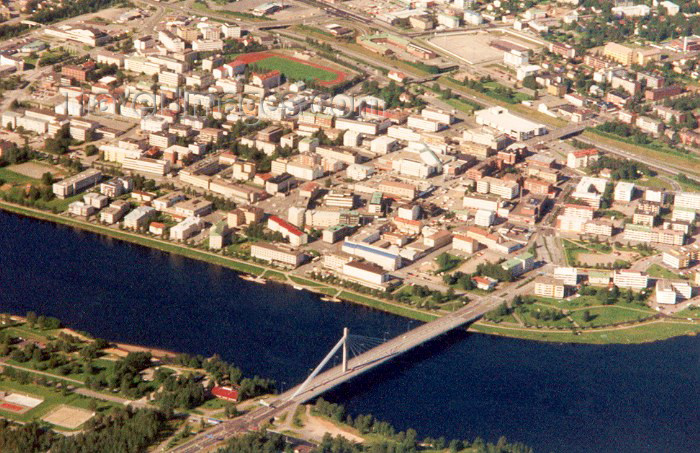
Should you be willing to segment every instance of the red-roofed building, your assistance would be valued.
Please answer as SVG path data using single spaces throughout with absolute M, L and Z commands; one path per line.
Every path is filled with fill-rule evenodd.
M 483 290 L 488 291 L 494 288 L 498 282 L 498 281 L 490 277 L 484 276 L 476 276 L 471 279 L 476 284 L 477 288 Z
M 567 167 L 575 169 L 580 168 L 584 168 L 588 166 L 599 159 L 600 155 L 599 151 L 593 148 L 592 149 L 588 149 L 573 151 L 568 154 L 567 159 Z
M 420 234 L 422 226 L 422 222 L 415 220 L 407 219 L 396 216 L 393 220 L 398 230 L 405 233 L 416 235 Z
M 149 231 L 150 233 L 158 236 L 162 236 L 165 232 L 166 225 L 162 223 L 158 222 L 151 222 L 149 226 Z
M 231 387 L 216 386 L 212 388 L 212 395 L 220 399 L 231 401 L 238 401 L 238 390 Z
M 308 198 L 312 198 L 317 194 L 320 189 L 320 184 L 310 181 L 303 184 L 299 187 L 300 196 Z
M 264 187 L 267 181 L 273 178 L 273 175 L 270 173 L 257 173 L 254 177 L 253 179 L 253 183 Z
M 270 230 L 281 233 L 287 240 L 288 238 L 290 244 L 294 246 L 299 246 L 308 243 L 308 235 L 290 223 L 279 217 L 272 215 L 268 220 L 267 226 Z
M 279 70 L 275 70 L 265 73 L 253 73 L 251 80 L 252 84 L 266 89 L 270 89 L 279 86 L 281 83 L 281 74 Z

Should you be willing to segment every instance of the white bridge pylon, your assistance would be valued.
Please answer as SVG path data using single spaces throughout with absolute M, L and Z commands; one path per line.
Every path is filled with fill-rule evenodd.
M 342 372 L 347 374 L 348 370 L 349 353 L 355 357 L 377 346 L 386 340 L 349 334 L 349 330 L 346 326 L 343 330 L 343 334 L 340 339 L 307 378 L 288 399 L 288 401 L 293 399 L 303 392 L 306 388 L 323 369 L 342 346 Z

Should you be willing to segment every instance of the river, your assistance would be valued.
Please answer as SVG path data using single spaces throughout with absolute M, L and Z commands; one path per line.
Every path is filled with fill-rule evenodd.
M 650 344 L 597 346 L 539 343 L 456 331 L 434 341 L 326 395 L 328 399 L 344 403 L 352 414 L 372 413 L 401 429 L 416 428 L 421 436 L 440 436 L 472 439 L 478 436 L 494 441 L 501 435 L 533 446 L 536 451 L 577 452 L 676 452 L 695 451 L 700 442 L 700 337 L 684 337 Z M 393 337 L 411 328 L 417 322 L 350 304 L 322 302 L 315 294 L 272 283 L 261 285 L 241 280 L 232 270 L 65 227 L 0 212 L 0 312 L 23 314 L 30 310 L 60 318 L 67 325 L 107 339 L 208 356 L 216 353 L 242 367 L 246 372 L 276 379 L 284 389 L 300 382 L 338 340 L 345 325 L 354 333 L 374 337 Z

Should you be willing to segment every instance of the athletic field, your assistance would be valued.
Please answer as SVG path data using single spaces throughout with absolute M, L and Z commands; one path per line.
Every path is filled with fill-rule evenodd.
M 260 68 L 267 70 L 278 70 L 289 80 L 296 80 L 315 81 L 321 85 L 328 86 L 332 86 L 342 82 L 348 77 L 347 73 L 328 67 L 285 55 L 268 52 L 256 52 L 238 56 L 233 64 L 252 64 Z

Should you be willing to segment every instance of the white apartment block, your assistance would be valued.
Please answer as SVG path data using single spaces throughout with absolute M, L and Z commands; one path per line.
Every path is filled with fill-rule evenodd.
M 139 206 L 132 211 L 124 217 L 123 224 L 124 228 L 131 229 L 135 230 L 141 228 L 145 228 L 150 220 L 156 215 L 156 210 L 151 207 L 147 206 Z
M 633 197 L 635 189 L 635 184 L 628 182 L 621 181 L 616 184 L 614 191 L 614 201 L 619 202 L 630 202 Z
M 560 280 L 555 278 L 544 276 L 540 276 L 535 279 L 534 284 L 535 282 L 534 294 L 541 297 L 560 299 L 565 298 L 565 284 Z
M 645 273 L 626 270 L 618 270 L 613 272 L 613 284 L 619 288 L 629 288 L 639 290 L 646 288 L 648 285 L 648 277 Z
M 571 286 L 576 286 L 578 281 L 578 272 L 577 268 L 571 267 L 555 267 L 553 275 L 555 279 L 561 280 L 565 284 Z
M 477 181 L 477 192 L 483 194 L 490 193 L 509 200 L 516 198 L 519 194 L 519 184 L 514 181 L 507 181 L 487 176 Z
M 690 299 L 692 296 L 693 290 L 689 283 L 684 281 L 671 281 L 664 279 L 660 279 L 656 281 L 655 290 L 656 290 L 655 297 L 657 304 L 668 304 L 670 305 L 678 303 L 680 301 Z
M 683 192 L 675 194 L 674 208 L 685 208 L 692 209 L 696 211 L 700 211 L 700 193 L 696 192 Z
M 184 241 L 200 232 L 204 226 L 204 222 L 198 217 L 193 216 L 186 218 L 181 222 L 170 229 L 170 239 L 173 240 Z
M 52 189 L 54 194 L 59 198 L 63 199 L 76 194 L 84 190 L 97 184 L 102 179 L 102 173 L 98 170 L 91 168 L 75 175 L 64 179 L 53 184 Z
M 271 263 L 275 263 L 296 268 L 303 263 L 305 256 L 303 252 L 268 244 L 260 243 L 256 243 L 251 246 L 251 256 L 254 258 Z

